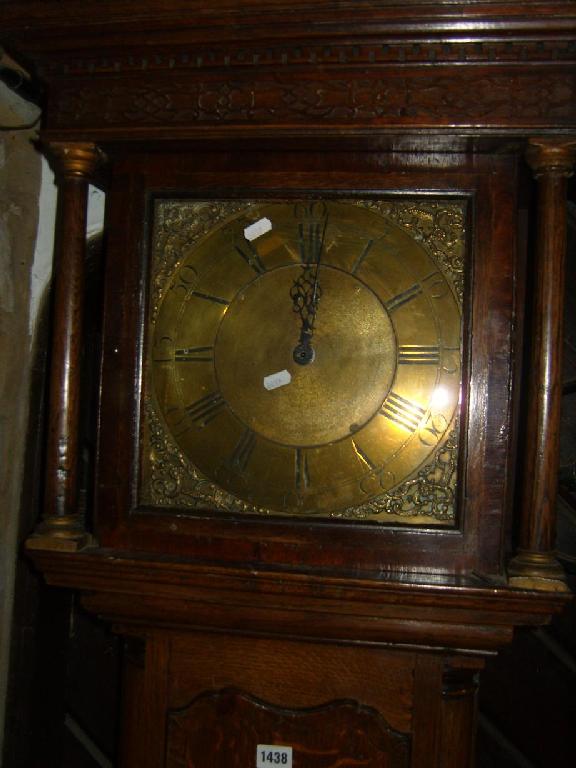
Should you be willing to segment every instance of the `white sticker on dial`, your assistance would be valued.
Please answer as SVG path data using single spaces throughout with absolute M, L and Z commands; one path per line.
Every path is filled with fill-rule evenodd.
M 256 764 L 256 768 L 271 768 L 277 766 L 282 766 L 285 768 L 292 768 L 292 747 L 273 745 L 257 744 Z
M 272 222 L 266 216 L 256 222 L 248 226 L 244 230 L 244 236 L 248 241 L 252 241 L 268 232 L 272 229 Z
M 264 377 L 263 382 L 264 388 L 270 391 L 286 385 L 290 383 L 292 378 L 290 372 L 285 369 L 278 372 Z

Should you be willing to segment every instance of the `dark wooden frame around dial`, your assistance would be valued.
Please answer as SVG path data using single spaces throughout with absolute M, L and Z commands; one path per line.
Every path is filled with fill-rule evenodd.
M 107 224 L 112 235 L 108 243 L 99 450 L 96 484 L 96 533 L 102 547 L 186 556 L 200 560 L 294 568 L 327 567 L 342 573 L 405 570 L 445 573 L 480 572 L 493 575 L 502 573 L 504 522 L 511 500 L 512 472 L 509 459 L 514 435 L 511 389 L 517 342 L 515 337 L 518 266 L 515 241 L 515 160 L 510 156 L 481 155 L 472 160 L 446 154 L 444 167 L 428 167 L 425 154 L 384 155 L 374 152 L 347 154 L 296 151 L 284 140 L 282 150 L 189 153 L 127 154 L 115 159 L 107 209 Z M 329 194 L 460 197 L 470 200 L 469 274 L 465 305 L 465 366 L 463 396 L 460 480 L 460 513 L 456 529 L 384 527 L 366 523 L 235 517 L 218 514 L 164 511 L 137 506 L 138 439 L 142 409 L 142 357 L 146 293 L 150 198 L 158 194 L 177 197 L 192 194 L 199 199 L 252 198 L 255 190 L 275 196 L 281 193 L 302 197 L 322 190 Z

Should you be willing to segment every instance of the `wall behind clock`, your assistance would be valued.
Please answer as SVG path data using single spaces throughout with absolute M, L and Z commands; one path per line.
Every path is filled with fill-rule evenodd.
M 4 714 L 8 679 L 15 576 L 29 406 L 29 388 L 34 332 L 41 296 L 46 287 L 48 269 L 38 263 L 38 273 L 44 277 L 33 284 L 31 276 L 34 272 L 36 235 L 39 212 L 39 195 L 41 183 L 41 158 L 30 142 L 37 135 L 34 129 L 7 130 L 8 126 L 30 125 L 38 116 L 38 109 L 27 104 L 0 84 L 0 182 L 0 500 L 0 644 L 0 755 L 2 751 Z

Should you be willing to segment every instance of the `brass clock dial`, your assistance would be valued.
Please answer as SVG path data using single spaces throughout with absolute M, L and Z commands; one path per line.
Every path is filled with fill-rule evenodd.
M 461 381 L 461 305 L 452 283 L 426 248 L 414 236 L 371 207 L 352 202 L 328 201 L 254 203 L 212 228 L 184 250 L 161 294 L 151 329 L 150 368 L 154 402 L 180 452 L 200 474 L 225 491 L 268 513 L 329 516 L 362 505 L 396 488 L 429 462 L 446 440 L 456 419 Z

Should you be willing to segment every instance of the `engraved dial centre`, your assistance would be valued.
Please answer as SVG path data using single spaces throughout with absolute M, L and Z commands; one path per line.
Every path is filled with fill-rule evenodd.
M 294 340 L 298 338 L 299 324 L 290 300 L 290 288 L 301 270 L 301 266 L 291 265 L 267 272 L 254 280 L 237 294 L 222 319 L 214 347 L 214 362 L 220 391 L 235 415 L 251 429 L 274 442 L 292 446 L 310 446 L 330 443 L 348 436 L 370 420 L 379 409 L 391 386 L 396 368 L 396 339 L 391 321 L 379 298 L 361 281 L 340 269 L 324 266 L 320 268 L 323 294 L 315 322 L 314 343 L 314 359 L 308 366 L 296 365 L 293 359 Z M 291 373 L 290 385 L 270 390 L 262 384 L 266 376 L 285 369 Z

